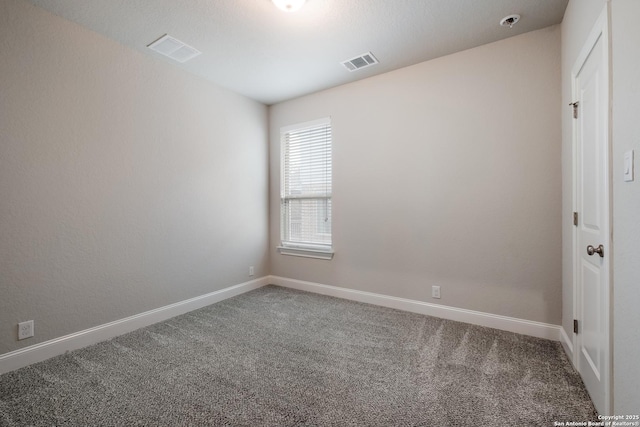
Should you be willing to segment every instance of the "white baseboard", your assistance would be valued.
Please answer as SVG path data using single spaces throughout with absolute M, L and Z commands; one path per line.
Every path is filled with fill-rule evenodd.
M 560 341 L 563 347 L 565 352 L 572 363 L 575 366 L 573 345 L 573 341 L 567 334 L 562 326 L 560 329 Z
M 277 276 L 268 276 L 269 283 L 280 286 L 361 302 L 452 320 L 478 325 L 556 341 L 560 340 L 561 326 L 476 311 L 423 302 L 362 291 L 285 278 Z
M 561 342 L 573 362 L 573 347 L 572 342 L 560 326 L 470 310 L 451 307 L 368 292 L 303 281 L 276 276 L 265 276 L 260 278 L 156 309 L 74 333 L 0 355 L 0 374 L 8 372 L 42 361 L 69 351 L 85 347 L 215 303 L 266 285 L 271 284 L 366 303 L 482 326 L 543 338 Z
M 53 357 L 69 351 L 85 347 L 135 330 L 192 311 L 269 284 L 268 275 L 260 278 L 203 295 L 108 323 L 27 347 L 0 355 L 0 374 L 15 370 Z

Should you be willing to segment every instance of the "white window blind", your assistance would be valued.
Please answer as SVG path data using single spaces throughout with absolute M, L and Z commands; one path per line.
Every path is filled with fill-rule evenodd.
M 332 136 L 330 119 L 328 118 L 283 128 L 281 132 L 282 142 L 281 219 L 281 238 L 283 247 L 317 250 L 331 250 L 332 243 L 331 230 L 332 158 Z

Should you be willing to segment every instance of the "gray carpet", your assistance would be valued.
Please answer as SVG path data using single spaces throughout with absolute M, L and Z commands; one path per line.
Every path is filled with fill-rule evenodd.
M 272 286 L 268 286 L 149 327 L 0 376 L 0 426 L 10 426 L 424 426 L 552 426 L 554 421 L 595 421 L 596 414 L 579 377 L 564 354 L 559 343 L 476 326 Z

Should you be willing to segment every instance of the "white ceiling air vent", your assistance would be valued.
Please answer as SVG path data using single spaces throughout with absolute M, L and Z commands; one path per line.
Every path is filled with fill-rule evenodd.
M 370 51 L 359 56 L 353 58 L 346 61 L 342 62 L 342 64 L 345 68 L 351 72 L 368 67 L 373 65 L 378 64 L 378 61 L 375 57 Z
M 183 63 L 201 54 L 201 52 L 194 48 L 166 34 L 149 45 L 147 47 L 178 62 Z

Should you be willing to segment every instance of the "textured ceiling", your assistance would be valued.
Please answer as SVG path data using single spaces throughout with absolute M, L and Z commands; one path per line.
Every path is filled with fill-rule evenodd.
M 309 0 L 299 12 L 284 13 L 267 0 L 30 0 L 34 4 L 146 54 L 158 57 L 199 76 L 266 104 L 270 104 L 389 71 L 561 22 L 568 0 Z M 202 51 L 201 55 L 183 64 L 176 63 L 149 50 L 146 46 L 166 33 Z M 370 50 L 380 61 L 379 65 L 350 73 L 339 63 Z M 499 26 L 500 18 L 515 13 L 522 15 L 521 21 L 512 29 Z

